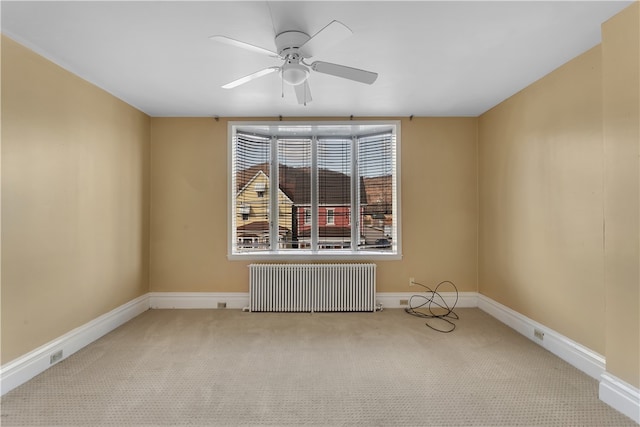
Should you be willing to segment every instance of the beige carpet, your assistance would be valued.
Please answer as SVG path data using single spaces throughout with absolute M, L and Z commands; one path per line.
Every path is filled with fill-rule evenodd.
M 456 309 L 460 318 L 455 331 L 446 335 L 425 327 L 425 320 L 410 316 L 401 310 L 388 310 L 378 313 L 246 313 L 235 310 L 150 310 L 1 398 L 1 426 L 26 425 L 35 426 L 256 425 L 391 426 L 633 426 L 637 425 L 599 400 L 597 382 L 477 309 Z

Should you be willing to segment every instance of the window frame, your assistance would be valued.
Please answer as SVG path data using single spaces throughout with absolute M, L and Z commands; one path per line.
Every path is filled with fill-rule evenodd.
M 255 261 L 266 260 L 294 261 L 299 260 L 402 260 L 401 203 L 401 129 L 399 120 L 373 120 L 355 121 L 229 121 L 228 123 L 228 199 L 227 212 L 228 216 L 227 229 L 228 233 L 227 244 L 227 255 L 229 260 Z M 361 132 L 356 136 L 363 137 L 377 134 L 376 129 L 390 129 L 395 135 L 395 169 L 392 180 L 394 197 L 393 210 L 395 233 L 392 240 L 393 244 L 393 250 L 380 250 L 375 248 L 359 249 L 357 244 L 348 249 L 313 249 L 282 250 L 277 247 L 262 251 L 256 251 L 238 252 L 234 250 L 236 236 L 234 232 L 236 193 L 234 187 L 234 168 L 235 136 L 237 131 L 245 132 L 252 127 L 263 129 L 276 129 L 291 128 L 310 130 L 308 135 L 315 135 L 320 129 L 345 128 L 352 129 L 352 132 Z M 306 212 L 313 207 L 304 206 L 304 216 L 306 221 Z M 349 226 L 354 226 L 350 213 L 349 215 Z M 369 128 L 373 129 L 369 134 L 361 130 Z M 277 206 L 277 195 L 271 205 Z M 311 220 L 312 224 L 318 224 L 317 218 Z M 349 213 L 353 212 L 353 206 L 349 206 Z M 353 163 L 353 169 L 357 170 L 357 164 Z M 270 132 L 271 136 L 276 133 Z

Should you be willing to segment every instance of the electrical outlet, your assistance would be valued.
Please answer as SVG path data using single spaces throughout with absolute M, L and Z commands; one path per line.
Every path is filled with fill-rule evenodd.
M 63 354 L 63 350 L 61 349 L 56 352 L 51 354 L 50 357 L 50 365 L 51 365 L 57 362 L 62 359 Z
M 218 302 L 217 304 L 217 308 L 219 309 L 223 309 L 227 307 L 227 303 L 225 302 Z
M 542 340 L 544 339 L 544 333 L 543 331 L 538 329 L 534 329 L 534 335 L 537 339 Z
M 414 277 L 410 277 L 409 280 L 409 286 L 413 286 L 415 283 L 415 279 Z
M 401 306 L 405 306 L 408 305 L 408 299 L 400 299 L 400 304 Z

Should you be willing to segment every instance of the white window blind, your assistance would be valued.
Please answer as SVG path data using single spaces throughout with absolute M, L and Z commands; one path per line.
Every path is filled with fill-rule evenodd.
M 311 183 L 311 170 L 312 166 L 311 139 L 307 138 L 294 138 L 284 139 L 277 140 L 277 155 L 279 186 L 281 192 L 279 204 L 279 222 L 284 231 L 285 239 L 281 249 L 297 250 L 302 249 L 306 250 L 311 249 L 311 230 L 312 226 L 311 211 L 312 188 Z
M 234 161 L 232 179 L 232 184 L 235 195 L 233 208 L 233 227 L 235 235 L 235 242 L 237 250 L 243 252 L 266 250 L 270 248 L 270 225 L 269 192 L 270 158 L 271 149 L 270 144 L 270 139 L 258 136 L 237 134 L 234 139 Z
M 354 183 L 352 179 L 352 139 L 330 139 L 324 138 L 317 141 L 318 151 L 318 250 L 322 251 L 337 249 L 351 249 L 357 246 L 357 239 L 355 240 L 356 244 L 352 246 L 352 232 L 347 215 L 351 207 L 352 187 Z
M 366 200 L 364 207 L 361 211 L 361 228 L 365 243 L 360 249 L 372 248 L 391 250 L 393 237 L 396 232 L 397 224 L 397 213 L 396 174 L 394 173 L 396 161 L 395 141 L 392 134 L 387 133 L 370 136 L 365 136 L 358 139 L 358 169 L 361 185 L 365 188 Z
M 322 125 L 297 122 L 271 124 L 230 124 L 230 168 L 232 186 L 230 190 L 230 256 L 241 258 L 253 257 L 282 258 L 303 256 L 307 257 L 334 258 L 371 256 L 396 257 L 400 256 L 398 134 L 400 125 L 394 122 L 369 124 L 365 122 Z

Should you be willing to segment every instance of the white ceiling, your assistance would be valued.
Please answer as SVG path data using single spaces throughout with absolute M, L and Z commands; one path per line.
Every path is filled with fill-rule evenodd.
M 152 116 L 218 116 L 225 117 L 288 116 L 477 116 L 576 56 L 601 42 L 600 24 L 629 5 L 632 1 L 504 1 L 500 2 L 462 1 L 296 1 L 274 2 L 223 1 L 57 2 L 1 1 L 2 32 L 22 44 Z M 314 72 L 309 80 L 314 101 L 306 106 L 297 104 L 292 88 L 286 87 L 283 99 L 280 75 L 274 73 L 227 91 L 221 85 L 267 67 L 282 64 L 279 60 L 209 40 L 210 35 L 223 35 L 274 50 L 274 34 L 287 30 L 300 30 L 312 35 L 335 18 L 349 27 L 355 33 L 339 45 L 313 58 L 378 72 L 380 77 L 371 86 Z

